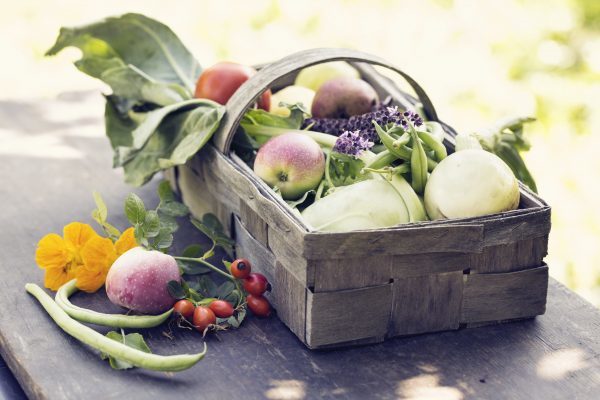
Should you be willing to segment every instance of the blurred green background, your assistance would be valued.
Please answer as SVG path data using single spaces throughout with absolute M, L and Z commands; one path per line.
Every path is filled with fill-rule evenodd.
M 537 181 L 540 193 L 553 207 L 553 224 L 547 261 L 552 275 L 600 307 L 600 213 L 595 209 L 600 196 L 600 0 L 437 0 L 415 1 L 368 0 L 288 1 L 283 0 L 227 1 L 80 1 L 2 1 L 0 20 L 0 45 L 3 60 L 0 78 L 0 99 L 51 98 L 64 91 L 106 89 L 99 83 L 77 71 L 71 63 L 79 57 L 76 50 L 67 51 L 54 58 L 44 58 L 43 54 L 52 44 L 61 26 L 78 26 L 108 16 L 133 11 L 161 20 L 172 28 L 205 66 L 224 59 L 250 64 L 271 61 L 303 48 L 330 46 L 351 47 L 383 56 L 410 73 L 429 93 L 442 119 L 461 131 L 472 131 L 508 116 L 533 115 L 539 120 L 526 129 L 533 146 L 525 158 Z

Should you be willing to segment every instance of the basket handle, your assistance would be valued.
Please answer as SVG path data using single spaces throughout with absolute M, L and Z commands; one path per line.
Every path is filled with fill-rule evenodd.
M 228 154 L 232 140 L 245 112 L 255 103 L 262 93 L 278 81 L 289 74 L 309 66 L 325 62 L 336 61 L 363 62 L 388 68 L 402 76 L 414 90 L 423 106 L 426 117 L 430 120 L 437 121 L 437 114 L 433 105 L 424 90 L 408 75 L 380 57 L 353 50 L 341 48 L 315 48 L 294 53 L 262 68 L 242 85 L 238 89 L 226 104 L 226 112 L 216 133 L 213 138 L 214 145 L 224 154 Z

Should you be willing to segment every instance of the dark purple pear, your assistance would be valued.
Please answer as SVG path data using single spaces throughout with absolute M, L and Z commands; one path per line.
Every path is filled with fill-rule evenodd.
M 314 98 L 311 111 L 314 118 L 347 118 L 351 116 L 363 114 L 371 111 L 379 102 L 378 95 L 371 85 L 361 79 L 345 77 L 340 77 L 325 82 L 318 90 Z

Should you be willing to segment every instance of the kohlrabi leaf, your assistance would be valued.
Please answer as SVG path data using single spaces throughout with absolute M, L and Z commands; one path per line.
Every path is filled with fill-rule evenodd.
M 517 178 L 519 180 L 529 187 L 532 191 L 537 193 L 537 186 L 534 179 L 519 152 L 529 150 L 530 144 L 524 136 L 524 124 L 535 121 L 535 118 L 529 117 L 517 117 L 503 120 L 489 128 L 481 131 L 476 134 L 483 148 L 495 154 L 503 160 L 511 169 Z
M 213 102 L 203 101 L 174 110 L 163 117 L 155 130 L 140 149 L 130 147 L 121 152 L 121 162 L 124 168 L 126 182 L 136 186 L 144 185 L 157 171 L 177 165 L 184 164 L 206 144 L 216 130 L 225 111 L 224 107 Z M 152 126 L 156 126 L 156 122 L 152 122 Z
M 301 103 L 289 106 L 290 111 L 290 115 L 286 117 L 278 115 L 259 109 L 251 109 L 246 112 L 240 124 L 245 134 L 250 137 L 244 138 L 236 138 L 236 145 L 241 144 L 244 148 L 252 147 L 256 148 L 269 138 L 261 136 L 261 132 L 269 131 L 296 130 L 300 129 L 305 117 L 308 115 Z
M 119 17 L 111 17 L 97 23 L 75 28 L 62 28 L 56 42 L 46 55 L 53 55 L 70 46 L 78 47 L 82 52 L 82 58 L 75 63 L 82 72 L 104 81 L 111 86 L 115 95 L 145 101 L 161 105 L 171 104 L 192 97 L 194 85 L 201 71 L 201 67 L 193 56 L 174 33 L 164 24 L 139 14 L 130 13 Z

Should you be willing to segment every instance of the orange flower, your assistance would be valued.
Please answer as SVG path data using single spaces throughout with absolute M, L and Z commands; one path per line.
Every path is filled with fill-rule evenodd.
M 74 278 L 83 265 L 81 252 L 85 245 L 94 237 L 99 237 L 90 225 L 77 222 L 73 222 L 64 227 L 63 232 L 63 237 L 56 234 L 49 234 L 45 236 L 39 241 L 35 256 L 36 262 L 40 268 L 45 269 L 45 274 L 44 283 L 46 287 L 56 291 L 61 285 Z
M 118 257 L 127 251 L 139 245 L 136 243 L 134 232 L 134 228 L 130 227 L 123 232 L 120 237 L 115 243 L 115 247 L 116 251 Z
M 77 278 L 77 287 L 81 290 L 88 292 L 95 292 L 104 284 L 108 271 L 117 257 L 137 245 L 135 240 L 133 228 L 126 229 L 114 244 L 110 239 L 99 236 L 90 225 L 74 221 L 63 228 L 63 237 L 53 233 L 45 236 L 39 241 L 36 253 L 36 262 L 45 272 L 44 284 L 47 288 L 56 291 L 65 283 L 72 279 Z
M 137 246 L 134 235 L 134 228 L 129 228 L 123 232 L 118 240 L 113 244 L 111 240 L 106 238 L 98 237 L 91 239 L 82 250 L 83 267 L 76 274 L 77 279 L 76 286 L 81 290 L 91 293 L 97 291 L 105 282 L 109 269 L 117 258 L 126 251 Z

